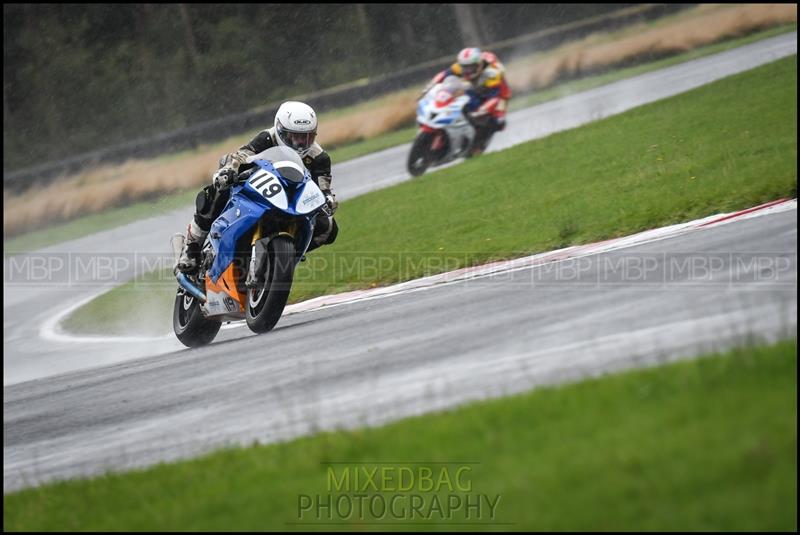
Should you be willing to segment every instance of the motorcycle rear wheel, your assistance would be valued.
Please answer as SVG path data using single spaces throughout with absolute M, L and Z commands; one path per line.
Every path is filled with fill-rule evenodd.
M 221 321 L 205 318 L 201 310 L 197 298 L 185 292 L 179 291 L 175 298 L 173 314 L 173 326 L 175 334 L 179 341 L 188 347 L 198 347 L 211 343 L 216 336 L 221 326 Z

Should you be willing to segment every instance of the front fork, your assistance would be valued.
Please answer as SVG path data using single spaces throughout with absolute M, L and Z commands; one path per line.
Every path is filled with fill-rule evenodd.
M 442 149 L 444 145 L 444 135 L 440 130 L 435 134 L 435 136 L 431 144 L 431 152 L 436 152 Z
M 263 280 L 259 280 L 266 271 L 267 264 L 269 261 L 269 257 L 267 249 L 268 240 L 262 240 L 263 231 L 262 226 L 262 220 L 259 220 L 251 241 L 251 257 L 248 272 L 245 283 L 245 287 L 252 288 L 257 286 L 259 282 L 264 282 Z M 287 229 L 277 233 L 269 238 L 282 235 L 289 237 L 294 241 L 298 231 L 297 224 L 293 222 L 289 225 Z
M 251 241 L 251 257 L 247 276 L 245 284 L 246 287 L 251 288 L 255 287 L 257 283 L 257 275 L 259 271 L 260 264 L 264 261 L 264 257 L 268 262 L 268 257 L 265 255 L 259 255 L 259 251 L 257 251 L 257 244 L 261 238 L 262 228 L 262 223 L 259 219 Z
M 441 149 L 444 145 L 444 132 L 441 130 L 432 128 L 426 125 L 420 124 L 420 131 L 426 133 L 432 134 L 433 138 L 431 142 L 430 148 L 430 152 L 433 153 Z

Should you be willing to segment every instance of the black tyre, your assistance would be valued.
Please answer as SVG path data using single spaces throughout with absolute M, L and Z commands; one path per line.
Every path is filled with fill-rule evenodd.
M 253 332 L 260 333 L 270 331 L 276 325 L 282 314 L 292 286 L 296 254 L 294 243 L 287 237 L 279 236 L 270 241 L 268 247 L 268 257 L 263 285 L 248 289 L 246 309 L 246 321 L 248 326 Z
M 197 298 L 187 293 L 178 292 L 174 301 L 173 322 L 174 332 L 181 343 L 188 347 L 196 347 L 206 345 L 213 341 L 221 326 L 221 321 L 205 318 L 202 313 Z
M 407 162 L 407 169 L 412 176 L 420 176 L 425 172 L 430 164 L 431 154 L 430 155 L 431 143 L 433 138 L 432 134 L 425 132 L 420 132 L 415 139 L 412 145 Z

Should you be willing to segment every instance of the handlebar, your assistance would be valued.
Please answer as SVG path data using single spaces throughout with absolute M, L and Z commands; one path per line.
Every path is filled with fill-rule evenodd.
M 236 181 L 237 183 L 246 182 L 255 171 L 259 169 L 256 165 L 250 169 L 244 171 L 238 175 Z

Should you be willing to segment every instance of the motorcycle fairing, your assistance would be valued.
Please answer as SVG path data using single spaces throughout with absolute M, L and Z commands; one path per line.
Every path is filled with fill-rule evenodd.
M 215 252 L 215 259 L 206 279 L 215 284 L 219 278 L 232 263 L 237 241 L 254 227 L 267 211 L 274 210 L 293 216 L 307 216 L 297 218 L 296 237 L 302 246 L 298 252 L 298 260 L 307 249 L 311 241 L 316 214 L 308 216 L 326 202 L 324 196 L 318 186 L 311 180 L 308 174 L 301 183 L 286 180 L 272 162 L 265 160 L 254 160 L 260 169 L 251 175 L 246 183 L 232 187 L 230 200 L 221 214 L 212 225 L 208 238 Z M 258 188 L 267 180 L 275 180 L 281 185 L 281 191 L 274 195 L 275 202 Z
M 231 316 L 235 319 L 241 319 L 245 311 L 244 305 L 246 297 L 246 294 L 239 291 L 237 285 L 238 274 L 235 266 L 231 262 L 216 282 L 207 279 L 206 286 L 206 296 L 207 300 L 204 304 L 208 316 L 226 314 Z
M 207 280 L 215 283 L 232 262 L 234 255 L 237 241 L 256 225 L 265 212 L 270 209 L 265 201 L 255 201 L 249 198 L 248 194 L 240 195 L 250 186 L 246 185 L 233 187 L 231 197 L 225 209 L 212 225 L 208 238 L 215 253 L 214 262 L 208 274 Z

